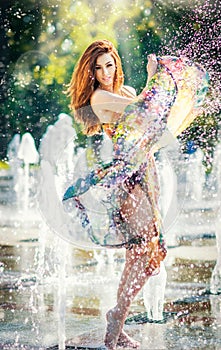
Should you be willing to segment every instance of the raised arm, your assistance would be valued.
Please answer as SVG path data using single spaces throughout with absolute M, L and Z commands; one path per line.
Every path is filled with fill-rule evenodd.
M 148 75 L 147 80 L 147 85 L 148 83 L 152 78 L 156 72 L 157 68 L 157 59 L 155 54 L 151 54 L 149 55 L 148 55 L 147 72 Z

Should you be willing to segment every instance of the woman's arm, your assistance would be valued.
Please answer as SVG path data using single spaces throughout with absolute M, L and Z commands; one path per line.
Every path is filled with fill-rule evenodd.
M 101 123 L 112 123 L 118 120 L 125 109 L 127 105 L 128 105 L 132 102 L 136 95 L 136 93 L 134 89 L 130 87 L 126 87 L 129 88 L 131 93 L 133 97 L 127 97 L 116 94 L 108 91 L 102 90 L 98 88 L 93 94 L 91 98 L 91 106 L 94 112 L 99 119 Z M 156 72 L 157 68 L 157 60 L 155 54 L 148 55 L 147 71 L 148 75 L 147 84 L 151 79 Z
M 148 83 L 156 72 L 157 70 L 157 65 L 158 65 L 156 56 L 155 54 L 151 54 L 149 55 L 148 55 L 147 72 L 148 76 L 147 83 L 148 85 Z
M 119 118 L 119 117 L 123 112 L 127 105 L 129 105 L 133 100 L 132 96 L 131 98 L 126 97 L 100 89 L 97 89 L 93 94 L 91 98 L 91 106 L 94 112 L 98 117 L 101 123 L 109 123 L 116 122 Z

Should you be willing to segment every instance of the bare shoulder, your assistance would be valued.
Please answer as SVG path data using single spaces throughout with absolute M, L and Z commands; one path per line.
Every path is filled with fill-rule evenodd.
M 116 115 L 120 115 L 124 110 L 127 105 L 131 103 L 131 102 L 134 98 L 131 93 L 126 93 L 118 94 L 107 91 L 106 90 L 96 89 L 93 93 L 91 97 L 90 102 L 92 108 L 94 112 L 98 117 L 102 123 L 109 123 L 116 122 Z
M 103 103 L 101 102 L 106 101 L 110 94 L 110 93 L 104 90 L 100 89 L 96 89 L 93 93 L 91 97 L 91 104 L 94 105 L 92 104 Z
M 125 84 L 122 88 L 122 91 L 125 96 L 130 97 L 136 97 L 136 91 L 133 87 L 126 85 Z

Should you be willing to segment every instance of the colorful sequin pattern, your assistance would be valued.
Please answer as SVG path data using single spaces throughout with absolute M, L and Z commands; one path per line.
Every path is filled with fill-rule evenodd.
M 158 59 L 158 70 L 141 95 L 130 104 L 126 109 L 117 125 L 113 136 L 114 152 L 112 161 L 101 165 L 83 178 L 79 178 L 75 183 L 68 188 L 63 197 L 63 205 L 71 207 L 73 211 L 77 211 L 78 218 L 81 222 L 83 230 L 87 230 L 88 235 L 94 243 L 103 246 L 121 247 L 135 241 L 135 237 L 130 236 L 128 228 L 122 220 L 119 214 L 120 199 L 124 196 L 124 184 L 134 178 L 135 174 L 140 174 L 135 178 L 145 190 L 152 205 L 155 225 L 162 243 L 162 225 L 158 206 L 159 192 L 155 169 L 152 159 L 152 154 L 159 146 L 158 144 L 165 130 L 169 130 L 175 137 L 185 130 L 199 113 L 201 107 L 208 88 L 209 77 L 203 68 L 183 57 L 179 58 L 166 56 Z M 97 225 L 91 219 L 87 209 L 81 202 L 80 196 L 90 190 L 95 191 L 98 187 L 103 189 L 103 204 L 106 210 L 102 222 Z

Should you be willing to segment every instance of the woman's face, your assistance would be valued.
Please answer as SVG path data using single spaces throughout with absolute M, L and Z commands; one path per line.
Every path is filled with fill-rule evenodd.
M 98 57 L 95 66 L 95 77 L 99 83 L 100 87 L 105 90 L 109 90 L 113 88 L 114 79 L 115 75 L 116 67 L 114 59 L 110 53 L 106 53 L 99 56 Z

